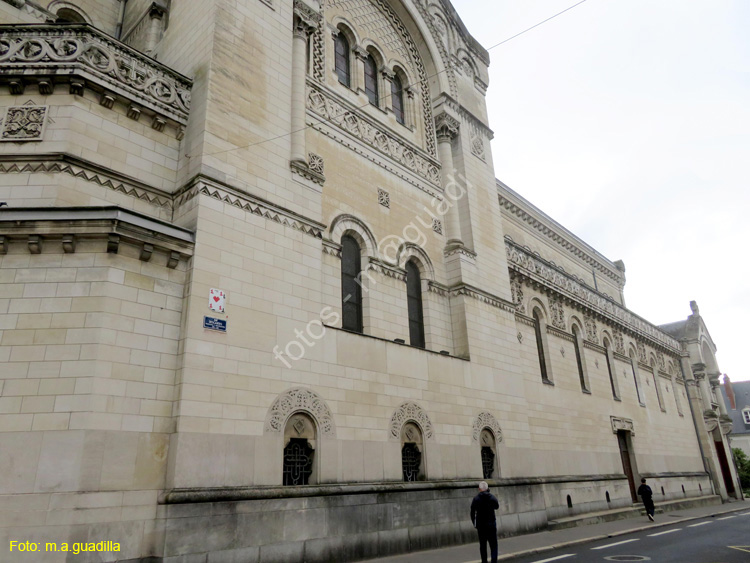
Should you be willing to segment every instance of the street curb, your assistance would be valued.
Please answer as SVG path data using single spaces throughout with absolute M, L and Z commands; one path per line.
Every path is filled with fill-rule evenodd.
M 555 544 L 507 554 L 498 555 L 498 561 L 505 560 L 539 554 L 563 548 L 621 536 L 648 530 L 705 518 L 712 518 L 720 515 L 747 510 L 749 506 L 745 506 L 700 516 L 688 517 L 672 521 L 649 525 L 590 537 Z

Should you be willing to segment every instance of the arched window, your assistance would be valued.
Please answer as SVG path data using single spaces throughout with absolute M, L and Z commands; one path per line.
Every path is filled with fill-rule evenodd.
M 361 273 L 361 258 L 359 245 L 353 237 L 346 235 L 341 238 L 342 250 L 341 260 L 342 282 L 342 328 L 359 333 L 363 332 Z
M 605 349 L 605 355 L 608 373 L 611 385 L 613 396 L 614 399 L 620 400 L 619 394 L 619 390 L 614 369 L 614 358 L 609 340 L 604 337 L 603 342 Z
M 480 435 L 481 455 L 483 474 L 483 479 L 492 479 L 495 472 L 496 464 L 496 442 L 493 432 L 488 428 L 484 428 Z
M 303 413 L 296 413 L 289 417 L 285 426 L 283 460 L 283 486 L 307 485 L 314 481 L 315 430 L 315 424 L 309 416 Z
M 419 269 L 415 262 L 411 260 L 406 263 L 407 303 L 409 326 L 410 345 L 423 348 L 425 347 L 425 338 L 423 312 L 421 290 L 421 281 Z
M 636 356 L 634 351 L 631 349 L 629 356 L 631 365 L 631 369 L 635 384 L 637 397 L 638 401 L 640 405 L 645 406 L 641 394 L 639 383 L 639 375 Z
M 402 451 L 402 471 L 404 481 L 409 482 L 424 480 L 425 476 L 424 471 L 423 442 L 421 429 L 413 422 L 408 422 L 403 426 L 401 435 Z
M 364 71 L 365 92 L 369 101 L 372 105 L 379 106 L 378 76 L 377 75 L 377 64 L 371 53 L 364 60 Z
M 656 361 L 652 358 L 650 362 L 650 366 L 652 370 L 654 383 L 658 401 L 660 409 L 664 412 L 666 412 L 665 404 L 664 404 L 660 382 L 660 378 Z
M 335 38 L 335 71 L 338 77 L 339 82 L 349 88 L 351 84 L 350 67 L 350 47 L 348 41 L 342 32 L 339 32 Z
M 538 354 L 542 381 L 545 383 L 552 384 L 551 374 L 548 365 L 547 356 L 546 327 L 546 323 L 541 313 L 538 308 L 533 309 L 534 327 Z
M 583 347 L 583 341 L 579 327 L 573 323 L 572 330 L 574 338 L 574 345 L 580 383 L 582 391 L 590 393 L 590 391 L 585 363 Z
M 397 121 L 402 124 L 405 124 L 405 112 L 404 108 L 403 85 L 401 80 L 397 74 L 395 74 L 391 82 L 391 94 L 393 111 Z
M 56 23 L 87 23 L 83 15 L 77 11 L 71 8 L 60 8 L 56 13 L 57 16 Z

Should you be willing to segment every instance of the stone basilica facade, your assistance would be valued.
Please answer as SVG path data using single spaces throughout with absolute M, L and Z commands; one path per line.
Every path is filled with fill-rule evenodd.
M 560 517 L 633 505 L 637 480 L 646 475 L 660 501 L 716 502 L 740 495 L 726 435 L 732 428 L 719 387 L 714 344 L 695 304 L 688 320 L 660 327 L 629 311 L 624 302 L 625 271 L 495 178 L 485 103 L 490 55 L 472 37 L 447 0 L 0 0 L 0 500 L 2 542 L 118 542 L 121 551 L 79 555 L 76 561 L 220 562 L 347 561 L 474 540 L 467 507 L 478 480 L 487 479 L 501 501 L 500 530 L 503 535 L 538 530 Z M 69 553 L 34 553 L 34 561 L 68 561 Z

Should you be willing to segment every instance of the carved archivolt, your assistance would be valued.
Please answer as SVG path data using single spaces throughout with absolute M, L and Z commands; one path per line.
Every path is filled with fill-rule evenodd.
M 390 425 L 390 438 L 396 440 L 400 439 L 403 425 L 407 422 L 412 421 L 417 423 L 421 428 L 426 440 L 431 440 L 434 436 L 433 427 L 430 419 L 426 412 L 417 404 L 413 402 L 404 402 L 396 409 L 391 418 Z
M 480 432 L 485 428 L 489 428 L 494 435 L 497 443 L 502 442 L 502 431 L 499 423 L 495 417 L 490 413 L 485 411 L 480 413 L 474 420 L 473 427 L 472 439 L 474 443 L 479 443 Z
M 304 388 L 292 388 L 279 395 L 270 408 L 265 422 L 265 433 L 279 433 L 283 432 L 287 420 L 294 412 L 303 411 L 311 415 L 317 423 L 320 434 L 326 436 L 334 437 L 336 433 L 333 418 L 329 408 L 323 399 L 312 390 Z
M 366 256 L 373 257 L 378 257 L 378 252 L 377 241 L 371 230 L 363 221 L 352 215 L 346 214 L 341 214 L 332 220 L 329 229 L 330 235 L 330 239 L 339 244 L 342 237 L 348 233 L 352 234 L 362 247 Z

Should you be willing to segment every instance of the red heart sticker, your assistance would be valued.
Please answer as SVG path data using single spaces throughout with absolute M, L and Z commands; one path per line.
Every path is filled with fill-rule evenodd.
M 214 296 L 213 298 L 215 302 L 217 302 L 221 299 L 217 296 Z

